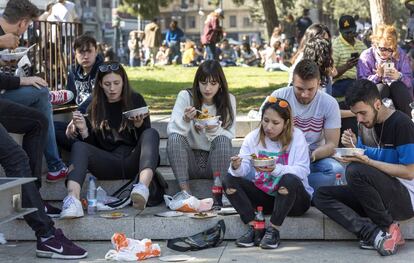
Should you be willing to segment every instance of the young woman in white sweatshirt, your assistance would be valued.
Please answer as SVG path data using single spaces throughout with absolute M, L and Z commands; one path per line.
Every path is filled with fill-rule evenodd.
M 272 249 L 277 248 L 280 242 L 279 228 L 287 216 L 299 216 L 304 214 L 310 207 L 313 190 L 308 183 L 307 177 L 310 171 L 309 166 L 309 152 L 305 137 L 299 129 L 294 128 L 290 106 L 286 100 L 270 97 L 262 109 L 262 115 L 260 127 L 248 134 L 243 143 L 239 155 L 231 157 L 231 164 L 229 168 L 229 174 L 224 178 L 223 185 L 226 194 L 231 203 L 240 215 L 242 221 L 248 225 L 248 231 L 235 242 L 239 247 L 246 247 L 257 245 L 265 249 Z M 262 206 L 265 213 L 271 214 L 269 227 L 264 231 L 255 231 L 254 225 L 255 221 L 255 210 L 257 206 Z M 254 167 L 251 158 L 266 157 L 274 159 L 273 165 L 264 168 Z M 254 153 L 255 157 L 251 157 Z
M 235 137 L 236 109 L 236 104 L 235 97 L 229 93 L 226 79 L 223 71 L 219 63 L 214 60 L 207 60 L 200 65 L 195 75 L 192 89 L 180 91 L 176 100 L 167 129 L 168 136 L 167 149 L 168 156 L 172 169 L 181 189 L 190 193 L 189 183 L 189 179 L 211 179 L 214 173 L 219 171 L 222 176 L 226 175 L 228 166 L 232 152 L 232 147 L 231 140 Z M 208 111 L 208 115 L 220 116 L 220 121 L 217 125 L 203 126 L 196 125 L 194 119 L 198 117 L 200 111 Z

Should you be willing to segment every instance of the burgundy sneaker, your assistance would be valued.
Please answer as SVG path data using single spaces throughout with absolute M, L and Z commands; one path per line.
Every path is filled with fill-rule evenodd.
M 58 90 L 56 91 L 50 91 L 49 93 L 50 101 L 52 105 L 63 105 L 68 103 L 73 100 L 74 96 L 73 92 L 69 90 Z
M 68 168 L 66 167 L 62 168 L 62 169 L 55 172 L 48 172 L 46 179 L 47 182 L 56 182 L 61 180 L 65 178 L 67 178 L 66 177 L 68 173 Z
M 60 229 L 56 229 L 54 237 L 53 237 L 43 242 L 38 238 L 37 245 L 36 256 L 42 258 L 65 259 L 81 259 L 87 257 L 88 254 L 87 251 L 79 247 L 71 241 L 65 237 Z

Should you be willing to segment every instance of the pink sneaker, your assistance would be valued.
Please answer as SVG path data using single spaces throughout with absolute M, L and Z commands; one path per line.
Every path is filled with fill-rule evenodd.
M 68 169 L 69 168 L 65 167 L 60 170 L 55 172 L 48 172 L 46 179 L 47 182 L 56 182 L 62 179 L 66 178 L 66 177 L 68 173 Z
M 56 91 L 50 91 L 49 93 L 50 101 L 52 105 L 63 105 L 68 103 L 73 100 L 74 96 L 73 92 L 69 90 L 58 90 Z

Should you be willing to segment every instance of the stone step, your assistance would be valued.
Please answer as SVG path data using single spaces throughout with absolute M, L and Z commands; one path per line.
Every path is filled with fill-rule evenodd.
M 225 239 L 233 240 L 239 237 L 246 231 L 246 227 L 239 218 L 239 215 L 219 216 L 207 219 L 193 219 L 186 216 L 171 218 L 164 218 L 153 215 L 159 212 L 168 211 L 164 204 L 156 207 L 146 208 L 143 213 L 137 215 L 136 210 L 131 207 L 119 210 L 128 214 L 128 216 L 123 218 L 114 220 L 110 219 L 106 219 L 99 216 L 100 212 L 96 215 L 86 215 L 84 218 L 63 220 L 59 219 L 55 220 L 55 227 L 63 229 L 64 233 L 72 240 L 91 240 L 95 241 L 104 240 L 110 240 L 113 233 L 118 232 L 126 233 L 128 237 L 133 237 L 137 239 L 148 238 L 156 240 L 160 240 L 193 235 L 215 225 L 218 220 L 223 219 L 226 225 L 226 232 Z M 309 240 L 355 240 L 356 238 L 341 227 L 325 216 L 313 206 L 305 215 L 298 217 L 287 217 L 281 228 L 281 239 Z M 0 226 L 0 232 L 3 233 L 8 240 L 35 240 L 33 231 L 28 227 L 24 220 L 15 220 Z M 406 221 L 400 223 L 403 234 L 406 239 L 414 239 L 414 219 Z M 265 221 L 269 222 L 269 217 L 267 216 Z
M 51 183 L 46 181 L 44 175 L 42 182 L 42 186 L 40 190 L 41 195 L 44 200 L 51 201 L 62 201 L 67 194 L 67 191 L 63 180 L 57 182 Z M 198 179 L 194 180 L 190 180 L 190 186 L 193 192 L 193 194 L 199 198 L 204 198 L 211 197 L 212 180 L 206 179 Z M 168 184 L 168 189 L 166 189 L 166 194 L 173 196 L 175 194 L 180 191 L 180 189 L 176 180 L 170 167 L 160 167 L 156 169 L 162 174 L 162 175 Z M 112 194 L 122 186 L 130 180 L 97 180 L 97 186 L 101 186 L 110 196 Z M 88 177 L 85 182 L 82 188 L 81 195 L 82 197 L 86 197 Z

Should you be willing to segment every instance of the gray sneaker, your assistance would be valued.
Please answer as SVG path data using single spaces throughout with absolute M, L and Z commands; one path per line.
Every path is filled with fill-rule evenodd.
M 148 187 L 141 183 L 137 183 L 139 184 L 135 184 L 133 189 L 131 193 L 131 199 L 133 203 L 133 207 L 141 211 L 145 209 L 149 196 L 149 191 Z

